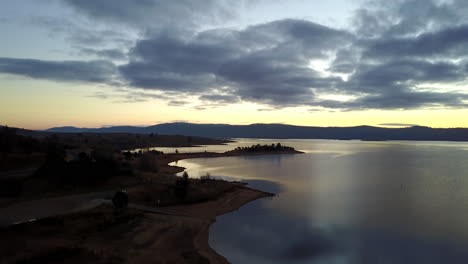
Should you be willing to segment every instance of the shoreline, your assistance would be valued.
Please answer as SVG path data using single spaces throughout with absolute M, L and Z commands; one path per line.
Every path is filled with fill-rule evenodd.
M 208 216 L 210 221 L 200 229 L 196 237 L 194 237 L 194 245 L 200 254 L 207 258 L 210 263 L 222 264 L 229 263 L 227 259 L 212 248 L 209 244 L 209 233 L 212 224 L 216 222 L 217 217 L 236 211 L 246 204 L 259 199 L 276 196 L 276 194 L 263 191 L 256 189 L 250 188 L 243 184 L 236 182 L 229 182 L 229 184 L 236 185 L 236 190 L 227 193 L 214 200 L 202 203 L 187 205 L 179 205 L 168 208 L 173 209 L 177 208 L 190 213 L 197 217 Z M 214 153 L 210 152 L 167 154 L 163 166 L 170 170 L 172 175 L 178 178 L 177 173 L 185 171 L 186 168 L 168 164 L 186 159 L 207 158 L 246 156 L 276 155 L 289 154 L 299 154 L 304 153 L 299 151 L 290 151 L 279 153 L 272 152 L 266 153 Z
M 243 206 L 248 203 L 256 200 L 268 197 L 272 197 L 275 195 L 246 187 L 240 187 L 240 188 L 223 196 L 217 201 L 213 201 L 213 205 L 209 205 L 209 207 L 216 208 L 216 206 L 222 206 L 222 209 L 217 211 L 215 215 L 211 216 L 209 221 L 206 226 L 201 229 L 197 236 L 194 237 L 194 246 L 199 253 L 209 260 L 209 263 L 229 263 L 226 258 L 209 246 L 209 236 L 211 225 L 217 221 L 217 217 L 239 210 Z M 202 209 L 205 205 L 193 208 L 192 210 L 196 209 Z M 198 215 L 199 213 L 194 214 Z
M 251 188 L 244 184 L 237 182 L 229 182 L 229 184 L 236 186 L 236 189 L 220 196 L 213 200 L 201 203 L 171 206 L 166 207 L 173 211 L 181 211 L 195 217 L 208 217 L 208 222 L 200 228 L 193 240 L 194 246 L 200 254 L 206 258 L 211 263 L 222 264 L 229 263 L 227 259 L 212 248 L 209 244 L 209 234 L 211 225 L 216 222 L 217 217 L 238 210 L 246 204 L 259 199 L 276 196 L 276 194 L 267 192 L 260 190 Z M 293 150 L 295 151 L 271 152 L 251 153 L 230 151 L 222 153 L 204 152 L 169 154 L 165 154 L 160 164 L 163 171 L 167 171 L 175 177 L 179 177 L 175 174 L 185 171 L 186 168 L 172 165 L 169 164 L 171 163 L 186 159 L 207 158 L 246 156 L 280 155 L 297 154 L 303 154 L 304 152 Z
M 296 151 L 272 152 L 251 153 L 243 152 L 225 152 L 221 153 L 211 152 L 204 152 L 182 153 L 177 154 L 173 153 L 169 154 L 164 154 L 165 158 L 164 156 L 162 160 L 164 162 L 159 164 L 163 166 L 168 166 L 170 171 L 174 173 L 174 175 L 187 169 L 182 167 L 177 166 L 169 165 L 170 163 L 188 159 L 207 158 L 214 158 L 231 157 L 254 156 L 261 156 L 280 155 L 303 154 L 305 153 L 300 151 L 294 150 Z
M 14 263 L 20 261 L 33 261 L 48 262 L 48 257 L 53 257 L 56 251 L 76 251 L 77 256 L 71 256 L 67 262 L 74 263 L 74 259 L 94 263 L 105 263 L 112 259 L 120 259 L 116 263 L 152 262 L 156 259 L 163 259 L 168 262 L 181 263 L 229 263 L 226 258 L 219 254 L 210 247 L 208 238 L 211 225 L 215 222 L 217 217 L 237 210 L 247 203 L 262 198 L 275 196 L 275 194 L 253 189 L 239 182 L 228 182 L 220 180 L 210 180 L 206 188 L 211 188 L 209 184 L 214 184 L 215 189 L 219 187 L 226 190 L 219 193 L 213 198 L 201 202 L 178 204 L 154 208 L 166 210 L 175 214 L 169 215 L 153 213 L 131 208 L 122 216 L 116 216 L 110 205 L 100 205 L 94 208 L 69 214 L 50 216 L 33 222 L 29 222 L 0 229 L 0 235 L 5 238 L 0 244 L 0 255 L 7 256 L 3 263 Z M 140 198 L 151 192 L 151 187 L 165 181 L 174 181 L 178 178 L 175 174 L 186 169 L 168 164 L 182 159 L 261 155 L 297 154 L 301 152 L 287 153 L 203 153 L 167 154 L 159 158 L 160 171 L 152 175 L 148 175 L 148 179 L 154 178 L 157 183 L 143 183 L 137 186 L 130 187 L 129 192 L 130 201 L 138 204 L 145 205 Z M 128 217 L 135 220 L 122 223 L 119 219 Z M 7 243 L 7 241 L 20 241 L 20 246 L 15 247 L 15 243 Z M 199 184 L 197 179 L 190 179 L 195 183 Z M 76 233 L 72 230 L 87 230 Z M 131 196 L 134 194 L 143 194 L 143 196 Z M 105 239 L 101 237 L 112 237 L 113 239 Z M 88 215 L 97 215 L 90 219 Z

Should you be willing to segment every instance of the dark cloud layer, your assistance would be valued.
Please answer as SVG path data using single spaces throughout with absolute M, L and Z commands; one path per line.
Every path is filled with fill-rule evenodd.
M 240 101 L 240 99 L 238 96 L 232 95 L 210 94 L 212 95 L 203 95 L 199 97 L 200 100 L 205 101 L 221 103 L 225 104 L 229 104 L 236 103 Z
M 467 77 L 466 64 L 468 23 L 464 12 L 468 7 L 465 1 L 456 0 L 449 3 L 437 1 L 415 0 L 397 1 L 371 1 L 363 8 L 357 11 L 355 18 L 356 24 L 356 40 L 344 55 L 355 54 L 360 54 L 358 58 L 351 56 L 342 56 L 332 64 L 331 70 L 340 70 L 353 73 L 342 88 L 366 94 L 351 102 L 347 102 L 341 106 L 355 108 L 402 109 L 421 108 L 466 107 L 467 94 L 445 91 L 443 85 L 423 91 L 419 88 L 431 83 L 446 84 L 454 84 L 466 82 Z
M 445 83 L 465 81 L 467 73 L 463 62 L 451 61 L 447 58 L 459 58 L 463 53 L 465 38 L 465 25 L 441 29 L 412 36 L 367 39 L 358 35 L 336 30 L 303 20 L 282 20 L 260 25 L 252 26 L 240 31 L 221 29 L 190 34 L 182 34 L 176 31 L 165 32 L 144 40 L 139 41 L 131 53 L 132 61 L 121 68 L 122 75 L 133 86 L 150 89 L 177 91 L 196 94 L 213 93 L 220 87 L 229 87 L 226 93 L 218 95 L 230 98 L 239 98 L 243 101 L 259 102 L 275 107 L 302 106 L 319 106 L 327 108 L 358 109 L 376 108 L 387 109 L 406 109 L 424 107 L 465 107 L 466 95 L 458 93 L 443 93 L 443 91 L 424 92 L 418 91 L 418 85 L 429 83 Z M 345 73 L 350 74 L 346 81 L 334 74 L 326 76 L 309 66 L 312 60 L 327 59 L 332 54 L 336 55 L 328 70 L 333 73 Z M 352 94 L 357 99 L 344 102 L 318 99 L 317 94 Z M 219 101 L 217 97 L 210 96 L 214 102 Z M 201 98 L 206 102 L 207 96 Z
M 206 31 L 186 36 L 176 31 L 166 32 L 138 42 L 130 54 L 132 61 L 120 68 L 122 75 L 134 86 L 142 88 L 197 93 L 211 93 L 221 87 L 229 87 L 227 96 L 244 100 L 279 105 L 295 105 L 311 103 L 314 97 L 313 89 L 330 89 L 336 83 L 342 82 L 340 78 L 325 78 L 307 66 L 310 60 L 326 58 L 326 53 L 353 38 L 349 33 L 328 28 L 314 23 L 301 20 L 283 20 L 255 26 L 239 31 L 225 29 Z M 220 97 L 210 97 L 218 101 Z
M 352 89 L 361 92 L 386 94 L 405 91 L 417 84 L 423 82 L 442 82 L 459 81 L 465 79 L 465 73 L 461 71 L 458 65 L 452 63 L 442 62 L 433 63 L 428 61 L 420 60 L 412 60 L 404 59 L 402 60 L 394 59 L 388 62 L 382 62 L 378 64 L 363 64 L 357 65 L 356 71 L 351 77 L 349 81 L 344 84 L 344 89 Z
M 374 95 L 370 95 L 351 102 L 342 103 L 340 107 L 351 109 L 364 109 L 368 108 L 375 109 L 408 109 L 420 107 L 433 108 L 439 108 L 453 107 L 457 108 L 464 107 L 468 107 L 468 104 L 463 102 L 464 100 L 468 100 L 468 94 L 435 92 L 425 92 L 403 91 L 395 92 L 391 91 L 385 93 Z M 335 104 L 334 108 L 339 108 Z
M 25 59 L 0 58 L 0 73 L 15 74 L 32 78 L 53 80 L 57 81 L 80 82 L 87 82 L 106 83 L 112 81 L 116 73 L 116 69 L 114 64 L 107 61 L 49 61 Z
M 392 57 L 396 56 L 403 57 L 444 58 L 457 58 L 466 54 L 468 50 L 468 24 L 464 24 L 462 25 L 443 29 L 439 31 L 423 33 L 415 37 L 382 38 L 369 42 L 365 55 L 373 57 Z
M 36 60 L 0 59 L 0 72 L 61 81 L 87 81 L 113 83 L 117 78 L 132 88 L 152 90 L 184 97 L 195 96 L 206 106 L 251 102 L 262 104 L 269 108 L 304 106 L 313 109 L 322 107 L 347 110 L 366 109 L 463 108 L 467 107 L 467 92 L 460 85 L 457 92 L 443 88 L 448 85 L 464 84 L 467 80 L 468 68 L 468 35 L 467 2 L 462 0 L 445 1 L 427 0 L 368 1 L 355 13 L 353 27 L 346 30 L 338 30 L 304 20 L 292 19 L 279 20 L 238 29 L 213 27 L 213 22 L 235 17 L 239 3 L 209 0 L 195 5 L 193 1 L 129 0 L 80 1 L 76 0 L 63 1 L 93 20 L 109 26 L 83 33 L 82 28 L 70 30 L 42 18 L 41 23 L 53 30 L 72 32 L 69 38 L 78 47 L 79 53 L 120 62 L 117 72 L 113 63 L 98 61 L 49 62 Z M 124 36 L 111 28 L 118 23 L 130 25 L 144 32 L 139 39 L 125 42 Z M 347 101 L 330 99 L 331 95 L 347 96 Z M 182 105 L 181 100 L 170 99 L 169 105 Z M 121 43 L 116 45 L 101 46 L 109 41 Z M 200 30 L 208 24 L 211 30 Z
M 140 0 L 136 1 L 132 0 L 107 0 L 93 1 L 71 0 L 63 0 L 68 4 L 91 17 L 102 21 L 106 21 L 114 23 L 122 23 L 145 28 L 158 28 L 162 26 L 173 25 L 179 25 L 197 27 L 199 23 L 212 23 L 220 20 L 224 20 L 234 16 L 231 8 L 236 4 L 223 0 L 205 0 L 202 2 L 187 0 L 168 1 L 162 0 Z

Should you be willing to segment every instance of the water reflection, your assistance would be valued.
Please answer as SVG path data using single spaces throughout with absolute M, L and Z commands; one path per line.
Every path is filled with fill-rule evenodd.
M 253 187 L 278 193 L 278 197 L 257 201 L 242 208 L 237 212 L 220 217 L 211 232 L 211 245 L 233 263 L 468 263 L 468 203 L 468 162 L 467 143 L 379 142 L 333 141 L 303 141 L 302 148 L 309 150 L 307 154 L 299 155 L 240 157 L 189 160 L 179 162 L 180 166 L 187 167 L 190 175 L 201 174 L 221 175 L 233 179 L 247 180 Z
M 226 256 L 231 263 L 364 263 L 465 263 L 468 259 L 468 252 L 458 245 L 447 241 L 434 241 L 418 239 L 407 235 L 379 229 L 353 229 L 313 222 L 301 215 L 284 214 L 281 210 L 270 206 L 276 198 L 269 198 L 250 203 L 237 212 L 218 217 L 217 222 L 212 227 L 210 235 L 210 244 L 217 251 Z M 274 186 L 273 182 L 261 181 L 255 181 L 254 185 L 268 191 L 279 190 L 281 186 Z
M 254 202 L 243 208 L 241 213 L 234 213 L 227 216 L 219 217 L 218 222 L 223 224 L 216 224 L 212 227 L 210 239 L 210 244 L 214 246 L 215 250 L 219 250 L 233 263 L 302 263 L 299 261 L 308 261 L 321 258 L 338 250 L 339 242 L 322 229 L 309 226 L 303 221 L 298 221 L 282 214 L 274 210 L 268 209 L 262 206 L 261 202 Z M 235 226 L 235 228 L 225 228 L 225 226 Z

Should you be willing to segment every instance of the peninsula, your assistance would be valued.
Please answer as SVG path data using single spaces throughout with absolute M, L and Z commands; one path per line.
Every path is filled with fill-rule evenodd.
M 275 195 L 252 189 L 242 183 L 219 180 L 208 177 L 201 179 L 175 177 L 183 168 L 168 165 L 174 161 L 191 158 L 254 155 L 294 154 L 302 152 L 278 144 L 266 146 L 257 145 L 222 153 L 176 153 L 166 154 L 156 151 L 125 152 L 120 149 L 104 149 L 91 138 L 105 139 L 109 143 L 118 138 L 120 143 L 123 136 L 84 133 L 72 135 L 40 133 L 39 136 L 27 131 L 19 131 L 10 128 L 2 131 L 2 138 L 9 137 L 9 147 L 2 146 L 3 157 L 11 161 L 22 160 L 21 165 L 31 155 L 30 175 L 14 173 L 25 168 L 2 167 L 0 202 L 0 234 L 3 238 L 0 247 L 3 263 L 136 263 L 146 263 L 158 260 L 165 263 L 227 263 L 226 259 L 215 252 L 208 246 L 208 231 L 217 216 L 239 209 L 244 204 L 256 199 Z M 116 213 L 110 201 L 114 191 L 125 188 L 129 198 L 129 206 L 124 212 Z M 191 142 L 208 142 L 223 145 L 226 141 L 192 137 Z M 189 141 L 188 137 L 180 137 L 170 144 L 183 145 Z M 128 135 L 129 140 L 139 137 L 145 140 L 147 135 Z

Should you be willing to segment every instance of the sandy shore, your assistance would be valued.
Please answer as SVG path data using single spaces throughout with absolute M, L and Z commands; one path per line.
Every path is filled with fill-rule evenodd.
M 215 200 L 197 204 L 176 206 L 164 208 L 173 212 L 187 215 L 177 216 L 146 213 L 139 210 L 129 209 L 123 215 L 115 216 L 113 210 L 110 206 L 103 206 L 82 212 L 47 218 L 38 221 L 6 228 L 1 230 L 0 254 L 2 258 L 1 263 L 176 263 L 228 263 L 226 259 L 211 249 L 208 243 L 209 229 L 217 216 L 236 210 L 249 201 L 269 196 L 268 194 L 240 186 L 234 190 Z
M 110 205 L 102 205 L 96 208 L 64 215 L 48 217 L 34 222 L 16 225 L 0 229 L 1 242 L 0 249 L 1 263 L 154 263 L 228 263 L 224 257 L 216 253 L 208 244 L 209 228 L 216 221 L 216 217 L 236 210 L 246 203 L 264 197 L 273 196 L 273 194 L 251 189 L 240 183 L 233 183 L 213 181 L 213 184 L 218 184 L 226 190 L 213 199 L 191 204 L 177 204 L 160 208 L 174 214 L 170 215 L 151 213 L 130 208 L 126 212 L 116 216 L 113 209 Z M 174 181 L 174 174 L 183 170 L 184 168 L 169 166 L 168 163 L 178 160 L 190 158 L 232 156 L 223 154 L 211 153 L 195 153 L 189 154 L 167 155 L 160 160 L 161 170 L 155 177 L 161 177 L 154 182 Z M 47 208 L 46 201 L 29 201 L 27 207 Z M 135 193 L 141 194 L 141 188 L 149 188 L 149 184 L 135 187 Z M 68 203 L 57 198 L 56 203 L 66 207 Z M 17 205 L 16 210 L 24 214 L 25 209 Z M 135 195 L 133 202 L 139 203 L 140 196 Z M 14 218 L 15 211 L 8 211 L 10 218 Z M 131 202 L 133 193 L 129 190 Z M 63 212 L 69 212 L 64 208 Z

